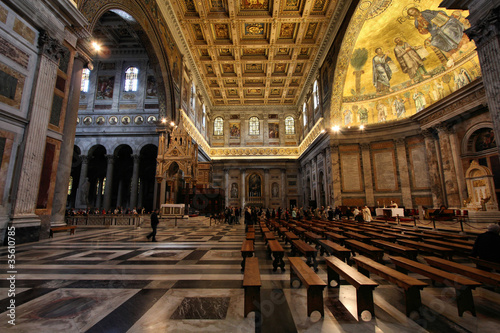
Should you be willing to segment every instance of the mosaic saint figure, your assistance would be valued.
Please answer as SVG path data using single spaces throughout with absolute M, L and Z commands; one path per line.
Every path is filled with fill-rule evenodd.
M 359 120 L 361 124 L 367 124 L 368 122 L 368 110 L 363 106 L 361 106 L 357 112 L 359 117 Z M 355 106 L 354 105 L 353 109 L 356 108 L 356 109 L 359 107 Z
M 352 111 L 350 109 L 346 109 L 344 112 L 344 124 L 345 126 L 349 126 L 352 122 Z
M 443 51 L 448 52 L 456 50 L 463 38 L 464 28 L 463 24 L 453 16 L 449 16 L 443 11 L 425 10 L 421 11 L 414 7 L 412 7 L 407 10 L 408 15 L 414 18 L 414 24 L 420 34 L 429 34 L 431 35 L 429 43 L 434 46 Z
M 395 113 L 397 117 L 397 118 L 401 118 L 405 116 L 406 109 L 405 108 L 405 104 L 404 104 L 406 100 L 400 97 L 396 97 L 393 103 Z
M 415 104 L 416 108 L 416 112 L 422 111 L 426 106 L 426 102 L 424 94 L 421 92 L 417 92 L 415 93 L 414 93 L 413 97 Z
M 383 52 L 382 48 L 375 49 L 376 55 L 372 60 L 373 74 L 373 84 L 376 88 L 377 93 L 381 94 L 382 93 L 392 92 L 393 91 L 390 87 L 390 80 L 392 77 L 392 71 L 389 66 L 389 64 L 393 60 L 385 54 Z
M 397 36 L 394 40 L 396 45 L 394 49 L 394 53 L 400 65 L 403 72 L 408 74 L 412 83 L 421 81 L 426 78 L 430 77 L 427 72 L 424 66 L 423 60 L 414 48 Z
M 378 103 L 376 109 L 377 107 L 378 115 L 378 122 L 383 122 L 387 120 L 387 107 L 382 103 Z

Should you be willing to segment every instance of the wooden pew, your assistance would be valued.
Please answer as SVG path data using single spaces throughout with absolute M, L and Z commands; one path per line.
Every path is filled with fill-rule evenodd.
M 331 232 L 325 232 L 324 234 L 327 239 L 331 239 L 341 244 L 343 244 L 346 239 L 349 239 L 349 237 L 344 236 L 340 234 Z
M 269 241 L 274 240 L 276 239 L 274 233 L 269 231 L 270 232 L 265 232 L 264 235 L 265 244 L 267 244 Z
M 349 258 L 350 256 L 351 250 L 348 249 L 336 243 L 329 240 L 320 240 L 319 242 L 321 246 L 320 251 L 320 255 L 321 253 L 322 257 L 325 251 L 330 255 L 334 255 L 346 262 Z
M 455 251 L 465 255 L 468 256 L 472 253 L 473 247 L 472 245 L 465 245 L 455 242 L 455 240 L 446 240 L 448 241 L 441 240 L 429 239 L 424 242 L 432 244 L 449 248 L 455 250 Z
M 428 263 L 429 265 L 448 271 L 459 274 L 480 282 L 494 286 L 500 286 L 500 274 L 493 273 L 484 271 L 480 269 L 457 263 L 440 258 L 436 257 L 423 257 Z
M 416 257 L 419 250 L 412 248 L 390 242 L 389 242 L 382 240 L 372 240 L 371 243 L 390 252 L 395 252 L 408 258 L 416 261 Z
M 376 261 L 382 261 L 382 259 L 384 252 L 382 249 L 366 244 L 356 240 L 351 240 L 351 239 L 345 241 L 347 247 L 349 247 L 353 252 L 356 251 L 360 253 L 364 254 Z
M 255 242 L 255 232 L 247 232 L 246 235 L 246 240 L 251 240 L 254 244 Z
M 258 262 L 258 258 L 255 257 L 251 258 L 246 258 L 245 268 L 243 281 L 244 293 L 244 317 L 246 318 L 249 312 L 256 311 L 256 316 L 260 314 L 260 293 L 261 281 L 259 267 Z
M 316 245 L 316 249 L 319 249 L 320 246 L 318 242 L 320 240 L 326 239 L 323 236 L 312 232 L 305 232 L 304 234 L 304 238 L 309 244 L 313 243 Z
M 344 235 L 352 239 L 359 240 L 357 241 L 369 243 L 368 242 L 373 238 L 356 232 L 345 232 Z
M 298 280 L 307 287 L 307 311 L 308 317 L 316 310 L 320 312 L 322 317 L 324 316 L 323 291 L 327 284 L 315 273 L 313 271 L 301 258 L 295 257 L 289 257 L 290 269 L 290 284 L 293 288 L 293 281 Z
M 500 272 L 500 263 L 493 262 L 470 256 L 469 259 L 471 259 L 476 265 L 476 267 L 483 270 L 487 269 L 494 270 L 498 272 Z
M 291 244 L 293 240 L 299 240 L 299 237 L 292 232 L 285 232 L 285 244 L 287 244 L 287 242 L 291 242 L 289 243 Z
M 268 253 L 274 257 L 273 264 L 273 271 L 276 272 L 278 265 L 283 273 L 285 270 L 285 264 L 283 260 L 284 254 L 284 250 L 283 248 L 277 240 L 269 240 L 267 247 L 268 249 Z
M 370 319 L 375 317 L 374 310 L 373 293 L 373 289 L 379 285 L 359 272 L 354 268 L 348 265 L 343 261 L 335 257 L 326 257 L 328 282 L 328 286 L 331 287 L 331 281 L 333 280 L 337 282 L 336 287 L 340 287 L 340 276 L 344 278 L 350 284 L 356 288 L 356 297 L 358 318 L 361 318 L 362 312 L 365 311 L 369 311 L 371 315 Z
M 433 280 L 455 288 L 456 292 L 456 299 L 459 317 L 461 317 L 465 311 L 470 311 L 473 316 L 476 316 L 473 298 L 471 290 L 481 285 L 481 283 L 450 273 L 434 268 L 424 264 L 401 257 L 390 257 L 391 261 L 397 266 L 409 271 L 429 277 Z
M 380 239 L 386 241 L 393 242 L 395 241 L 397 237 L 390 235 L 378 232 L 370 231 L 363 231 L 365 232 L 363 233 L 372 238 L 372 243 L 373 241 L 373 239 Z
M 420 237 L 409 235 L 403 234 L 396 232 L 387 231 L 383 231 L 383 233 L 388 235 L 393 236 L 397 239 L 405 239 L 412 240 L 416 241 L 416 240 L 420 239 Z
M 436 253 L 443 257 L 451 259 L 453 255 L 453 251 L 452 249 L 423 242 L 418 242 L 407 240 L 400 239 L 396 241 L 403 245 L 415 248 L 419 250 L 431 253 Z
M 419 312 L 422 305 L 421 302 L 420 290 L 429 285 L 424 282 L 397 271 L 391 268 L 363 256 L 358 256 L 353 258 L 357 266 L 359 271 L 369 277 L 370 272 L 379 276 L 390 282 L 395 284 L 399 287 L 403 288 L 405 292 L 406 315 L 408 316 L 415 311 Z
M 244 271 L 245 267 L 245 259 L 248 257 L 252 257 L 254 253 L 254 244 L 252 240 L 244 240 L 242 245 L 241 252 L 243 259 L 241 263 L 241 270 Z
M 298 239 L 300 240 L 293 240 L 292 243 L 292 254 L 290 255 L 294 256 L 299 252 L 307 258 L 306 262 L 308 266 L 312 266 L 315 272 L 319 271 L 318 270 L 317 265 L 318 267 L 317 259 L 316 261 L 316 256 L 317 250 L 306 243 L 302 240 Z
M 49 238 L 53 238 L 53 236 L 54 232 L 65 231 L 69 230 L 70 234 L 70 235 L 74 235 L 76 227 L 75 225 L 65 225 L 67 226 L 62 226 L 54 227 L 50 228 L 50 231 Z

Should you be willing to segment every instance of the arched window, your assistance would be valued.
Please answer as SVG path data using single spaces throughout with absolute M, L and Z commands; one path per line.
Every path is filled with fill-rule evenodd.
M 314 109 L 316 109 L 318 107 L 319 103 L 319 97 L 318 86 L 318 82 L 317 79 L 314 83 L 313 88 L 313 97 Z
M 216 117 L 214 121 L 214 136 L 222 136 L 223 134 L 223 121 L 222 117 Z
M 127 92 L 131 91 L 133 92 L 137 91 L 138 83 L 138 68 L 134 67 L 129 67 L 125 72 L 125 89 L 123 89 Z
M 303 126 L 306 127 L 307 125 L 307 105 L 304 101 L 303 108 Z
M 196 88 L 194 83 L 192 84 L 191 95 L 191 108 L 194 112 L 195 109 L 196 103 Z
M 249 135 L 259 135 L 260 133 L 260 126 L 259 119 L 256 117 L 251 117 L 249 120 Z
M 291 135 L 295 134 L 295 121 L 293 117 L 291 116 L 289 116 L 285 118 L 285 134 L 287 135 Z
M 86 68 L 82 71 L 81 91 L 82 92 L 88 92 L 89 88 L 89 82 L 90 70 Z
M 206 108 L 204 104 L 203 103 L 202 110 L 202 126 L 204 129 L 206 122 Z

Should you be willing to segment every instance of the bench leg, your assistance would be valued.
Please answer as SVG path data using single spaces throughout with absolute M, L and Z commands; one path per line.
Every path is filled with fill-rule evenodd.
M 255 286 L 251 287 L 249 286 L 247 287 L 243 287 L 245 288 L 244 303 L 244 317 L 246 318 L 249 312 L 256 311 L 256 315 L 260 314 L 260 286 Z
M 286 271 L 285 270 L 285 264 L 283 259 L 284 253 L 278 252 L 274 252 L 273 254 L 274 258 L 273 263 L 273 272 L 276 272 L 278 267 L 280 267 L 282 272 Z
M 329 266 L 327 266 L 327 278 L 328 286 L 329 288 L 333 288 L 331 285 L 331 280 L 336 281 L 337 285 L 336 284 L 335 288 L 340 288 L 340 278 L 339 274 L 335 271 Z
M 70 235 L 74 235 L 75 231 L 75 230 L 73 227 L 70 231 Z
M 471 314 L 476 318 L 476 314 L 474 302 L 472 294 L 471 289 L 470 287 L 464 287 L 461 289 L 456 288 L 457 307 L 459 316 L 462 317 L 464 312 L 469 310 Z
M 374 312 L 373 291 L 373 287 L 371 286 L 360 286 L 357 290 L 356 292 L 357 296 L 357 308 L 358 318 L 361 318 L 361 315 L 363 311 L 369 311 L 373 319 L 375 316 Z
M 324 317 L 323 291 L 323 286 L 310 286 L 307 290 L 307 308 L 308 316 L 309 316 L 316 310 L 320 312 L 322 317 Z
M 368 277 L 369 279 L 370 275 L 370 272 L 366 269 L 358 265 L 358 272 L 359 272 Z
M 421 307 L 421 300 L 420 289 L 416 287 L 410 287 L 409 289 L 405 291 L 406 314 L 409 317 L 412 312 L 415 311 L 419 312 Z
M 53 232 L 54 231 L 50 230 L 49 238 L 53 238 Z
M 296 279 L 300 283 L 298 287 L 299 289 L 302 285 L 302 282 L 295 272 L 293 267 L 290 267 L 290 287 L 293 288 L 293 283 Z
M 249 252 L 242 252 L 242 255 L 243 259 L 241 263 L 241 271 L 244 271 L 245 265 L 245 259 L 248 257 L 252 257 L 253 255 L 253 253 Z
M 313 254 L 308 256 L 307 255 L 307 259 L 306 263 L 308 266 L 313 268 L 314 272 L 317 272 L 318 270 L 318 263 L 316 257 L 316 253 Z

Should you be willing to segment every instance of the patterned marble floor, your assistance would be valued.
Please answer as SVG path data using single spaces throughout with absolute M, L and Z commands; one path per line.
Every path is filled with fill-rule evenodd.
M 404 296 L 402 290 L 376 276 L 371 277 L 381 285 L 374 290 L 375 312 L 376 318 L 368 323 L 357 319 L 355 301 L 355 288 L 343 283 L 339 289 L 324 289 L 325 314 L 324 319 L 316 312 L 306 317 L 306 288 L 290 288 L 288 265 L 286 273 L 272 272 L 272 262 L 266 257 L 264 241 L 257 234 L 256 254 L 259 259 L 262 282 L 262 320 L 257 320 L 252 312 L 247 318 L 243 317 L 243 297 L 240 249 L 244 235 L 244 225 L 209 225 L 208 219 L 200 217 L 179 221 L 176 227 L 172 221 L 161 221 L 156 243 L 148 242 L 145 236 L 150 230 L 145 223 L 143 228 L 132 229 L 120 228 L 77 230 L 75 236 L 57 232 L 53 239 L 16 246 L 16 326 L 9 325 L 6 309 L 10 301 L 8 295 L 7 248 L 0 248 L 0 261 L 5 269 L 0 272 L 0 332 L 246 332 L 487 332 L 498 332 L 500 325 L 500 294 L 482 287 L 473 291 L 477 318 L 466 312 L 462 318 L 458 316 L 452 288 L 428 287 L 421 292 L 424 307 L 421 318 L 409 319 L 404 313 Z M 325 262 L 319 256 L 319 276 L 326 282 Z M 429 283 L 424 277 L 410 274 Z M 290 254 L 290 247 L 286 245 L 286 254 Z

